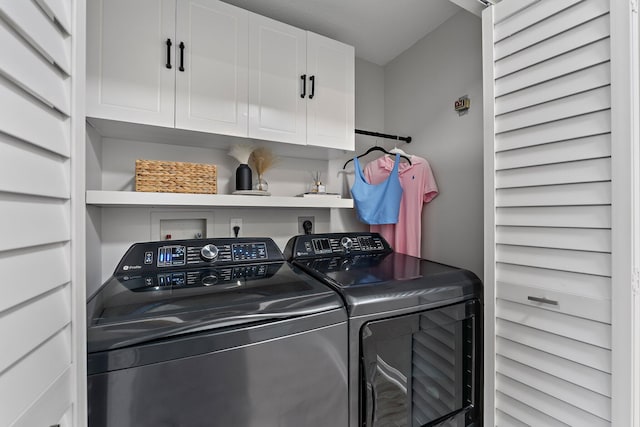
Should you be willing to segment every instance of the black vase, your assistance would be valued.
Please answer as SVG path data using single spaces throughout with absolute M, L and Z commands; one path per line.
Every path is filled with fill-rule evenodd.
M 236 191 L 245 190 L 252 190 L 252 172 L 250 168 L 247 164 L 240 164 L 236 170 Z

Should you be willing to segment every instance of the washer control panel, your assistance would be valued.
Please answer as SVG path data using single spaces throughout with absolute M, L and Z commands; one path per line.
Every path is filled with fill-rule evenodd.
M 215 267 L 208 267 L 196 269 L 182 269 L 160 270 L 156 272 L 141 274 L 130 274 L 122 275 L 118 278 L 124 286 L 135 292 L 153 292 L 174 291 L 182 289 L 188 289 L 212 287 L 216 290 L 238 288 L 246 286 L 253 280 L 269 278 L 278 272 L 284 261 L 280 262 L 273 262 Z
M 386 241 L 377 233 L 328 233 L 330 234 L 306 235 L 297 236 L 288 241 L 285 251 L 285 255 L 287 259 L 309 256 L 338 255 L 344 256 L 353 254 L 374 253 L 379 253 L 388 252 L 392 250 Z
M 222 238 L 220 239 L 199 239 L 137 243 L 131 246 L 119 264 L 114 274 L 130 274 L 134 272 L 151 272 L 184 267 L 204 267 L 212 265 L 239 264 L 284 260 L 282 253 L 273 240 L 268 238 Z

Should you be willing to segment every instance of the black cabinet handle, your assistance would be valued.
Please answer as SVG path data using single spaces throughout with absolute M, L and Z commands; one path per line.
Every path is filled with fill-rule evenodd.
M 166 41 L 167 51 L 167 60 L 166 67 L 167 69 L 171 69 L 172 68 L 171 61 L 171 48 L 172 44 L 171 39 L 167 39 Z
M 309 99 L 313 99 L 315 92 L 315 76 L 310 76 L 309 81 L 310 79 L 311 85 L 311 92 L 309 96 Z
M 179 71 L 183 72 L 185 71 L 184 66 L 184 50 L 185 46 L 183 42 L 180 42 L 179 46 L 180 50 L 180 64 Z
M 300 96 L 303 98 L 306 96 L 306 74 L 302 75 L 301 74 L 302 86 L 302 92 Z

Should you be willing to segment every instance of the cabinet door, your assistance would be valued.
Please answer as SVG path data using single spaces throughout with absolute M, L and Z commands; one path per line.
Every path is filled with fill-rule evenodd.
M 248 12 L 225 3 L 213 0 L 179 0 L 177 9 L 176 70 L 176 128 L 240 136 L 247 136 L 248 36 Z
M 307 105 L 307 144 L 311 145 L 349 150 L 354 150 L 354 117 L 355 105 L 354 90 L 355 85 L 354 68 L 354 48 L 336 41 L 307 31 L 307 66 L 309 99 Z
M 254 14 L 250 14 L 249 27 L 249 137 L 299 144 L 306 144 L 306 104 L 307 100 L 305 91 L 306 69 L 306 31 Z
M 89 0 L 87 6 L 87 116 L 170 127 L 174 126 L 174 92 L 175 80 L 173 50 L 167 48 L 167 40 L 175 45 L 175 0 L 140 0 L 133 2 L 126 0 Z M 168 63 L 172 63 L 172 68 L 167 68 Z

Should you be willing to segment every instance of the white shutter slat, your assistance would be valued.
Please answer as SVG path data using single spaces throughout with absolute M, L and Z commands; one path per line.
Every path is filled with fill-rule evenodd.
M 591 136 L 605 134 L 611 132 L 611 115 L 609 110 L 605 110 L 539 125 L 506 133 L 496 135 L 495 139 L 496 149 L 497 152 L 519 148 L 533 146 Z
M 41 396 L 42 392 L 52 386 L 57 379 L 66 371 L 71 363 L 70 346 L 70 327 L 65 329 L 43 344 L 8 370 L 0 374 L 0 399 L 3 403 L 3 411 L 0 411 L 0 425 L 9 426 Z
M 561 379 L 577 385 L 591 391 L 610 398 L 611 396 L 611 375 L 607 373 L 584 366 L 573 361 L 550 354 L 531 347 L 525 346 L 510 340 L 504 338 L 498 337 L 496 344 L 499 353 L 503 356 L 519 363 L 547 373 Z
M 611 417 L 611 399 L 607 397 L 570 383 L 553 376 L 543 371 L 536 370 L 507 358 L 502 356 L 498 356 L 496 361 L 497 369 L 499 373 L 519 382 L 526 384 L 531 387 L 572 405 L 605 420 L 610 421 Z
M 28 46 L 24 40 L 15 34 L 4 21 L 0 20 L 0 42 L 6 50 L 12 52 L 11 61 L 0 61 L 0 72 L 45 103 L 54 107 L 69 116 L 69 96 L 70 88 L 68 79 L 61 79 L 60 73 L 37 53 Z
M 611 156 L 611 134 L 603 134 L 588 137 L 516 149 L 496 153 L 495 164 L 496 171 L 507 169 L 566 162 L 591 159 L 602 158 Z
M 567 75 L 574 73 L 583 69 L 610 61 L 610 39 L 604 39 L 593 43 L 586 45 L 575 50 L 548 60 L 517 72 L 500 78 L 495 81 L 495 88 L 494 95 L 498 97 L 561 77 Z
M 554 121 L 558 121 L 567 118 L 609 109 L 611 106 L 611 101 L 610 86 L 600 88 L 577 94 L 546 103 L 526 108 L 502 115 L 496 117 L 495 122 L 496 133 L 501 133 Z
M 597 183 L 587 183 L 575 184 L 553 185 L 537 187 L 529 187 L 510 189 L 500 189 L 496 191 L 496 206 L 499 207 L 517 206 L 521 207 L 530 206 L 550 206 L 605 205 L 611 203 L 610 182 L 599 182 Z
M 565 97 L 579 93 L 609 85 L 611 81 L 610 62 L 606 62 L 565 75 L 561 77 L 496 98 L 495 103 L 495 114 L 500 115 Z
M 0 133 L 0 143 L 2 147 L 2 156 L 0 156 L 0 191 L 12 192 L 58 198 L 65 198 L 69 196 L 68 163 L 66 159 L 13 139 L 6 135 Z
M 523 13 L 513 13 L 513 9 L 508 9 L 510 12 L 503 12 L 501 7 L 496 10 L 496 18 L 494 18 L 495 27 L 494 32 L 494 42 L 497 42 L 537 23 L 546 19 L 551 16 L 584 0 L 557 0 L 552 2 L 543 1 L 531 2 L 527 4 L 532 6 L 522 10 Z M 516 1 L 514 5 L 510 5 L 506 3 L 500 6 L 505 6 L 513 8 L 521 2 Z M 505 20 L 503 17 L 508 13 L 512 15 L 509 19 Z M 531 5 L 533 3 L 537 4 Z
M 564 337 L 551 332 L 544 331 L 540 329 L 530 327 L 499 318 L 496 323 L 496 335 L 514 342 L 546 352 L 575 362 L 609 374 L 611 373 L 611 351 L 607 349 Z
M 70 293 L 67 285 L 39 298 L 20 310 L 15 310 L 5 314 L 0 313 L 3 317 L 3 322 L 0 323 L 0 342 L 9 342 L 14 344 L 5 348 L 0 354 L 0 373 L 6 369 L 35 348 L 42 342 L 47 340 L 70 322 Z M 27 285 L 17 281 L 14 285 Z
M 504 375 L 498 374 L 496 383 L 501 392 L 526 405 L 534 408 L 570 426 L 609 427 L 610 423 L 606 420 L 591 414 L 565 402 L 510 378 Z
M 538 287 L 568 294 L 579 295 L 586 298 L 601 300 L 611 300 L 611 279 L 607 277 L 599 276 L 532 267 L 506 264 L 498 264 L 496 271 L 496 281 L 522 286 Z
M 513 417 L 507 413 L 503 412 L 503 408 L 496 408 L 495 414 L 496 420 L 495 425 L 498 427 L 502 427 L 506 426 L 513 427 L 528 427 L 529 425 Z
M 55 20 L 64 29 L 67 34 L 71 34 L 71 9 L 70 0 L 35 0 L 51 18 Z
M 514 16 L 517 16 L 518 13 L 532 5 L 540 1 L 541 0 L 520 0 L 516 2 L 505 2 L 501 8 L 495 10 L 495 17 L 494 22 L 496 26 L 502 22 L 511 19 L 515 19 Z
M 498 226 L 496 232 L 496 243 L 501 244 L 547 248 L 566 249 L 584 251 L 589 251 L 611 253 L 611 232 L 607 229 L 556 228 L 526 227 Z
M 500 208 L 496 210 L 496 225 L 519 226 L 564 227 L 593 228 L 611 228 L 611 210 L 609 206 L 562 206 L 552 207 L 546 206 L 544 207 L 524 207 Z
M 63 71 L 70 76 L 71 62 L 71 57 L 70 52 L 71 48 L 70 39 L 64 37 L 49 18 L 31 1 L 0 0 L 0 13 L 7 17 L 16 30 L 24 37 L 50 61 L 54 63 Z
M 611 255 L 606 253 L 574 251 L 570 250 L 529 247 L 525 246 L 513 246 L 498 244 L 496 246 L 496 261 L 506 263 L 534 267 L 553 269 L 564 271 L 597 275 L 611 277 Z
M 501 412 L 507 416 L 502 421 L 500 416 L 497 417 L 498 421 L 496 426 L 500 427 L 523 426 L 529 427 L 536 424 L 541 426 L 550 427 L 569 427 L 568 425 L 548 415 L 522 403 L 514 399 L 507 395 L 498 392 L 499 399 L 497 409 L 499 413 Z
M 72 402 L 70 398 L 72 394 L 73 368 L 69 367 L 50 387 L 46 389 L 40 397 L 30 406 L 29 410 L 20 416 L 11 427 L 22 427 L 45 426 L 50 425 L 51 421 L 61 419 L 71 406 Z M 70 424 L 61 424 L 61 426 L 72 425 Z
M 609 4 L 608 0 L 585 0 L 578 3 L 570 10 L 550 16 L 542 21 L 536 23 L 519 32 L 513 36 L 502 40 L 495 44 L 494 54 L 496 61 L 500 59 L 538 43 L 583 23 L 607 13 L 609 9 Z M 580 21 L 576 21 L 575 15 L 580 17 Z
M 564 314 L 532 307 L 504 300 L 498 299 L 496 305 L 496 317 L 505 320 L 525 326 L 537 329 L 584 343 L 610 350 L 611 348 L 611 326 L 606 324 Z
M 608 14 L 578 26 L 557 36 L 537 44 L 525 50 L 514 54 L 495 62 L 495 78 L 499 78 L 537 64 L 554 57 L 605 38 L 609 37 L 609 16 Z
M 50 199 L 41 200 L 37 198 L 22 199 L 17 197 L 4 196 L 0 193 L 0 234 L 4 238 L 0 242 L 0 251 L 66 241 L 70 238 L 69 206 L 67 202 Z
M 69 143 L 70 131 L 70 125 L 69 120 L 30 96 L 26 96 L 22 90 L 15 87 L 5 79 L 0 76 L 0 97 L 3 101 L 2 115 L 0 117 L 0 131 L 22 140 L 26 141 L 61 155 L 68 157 L 70 149 Z
M 70 273 L 67 267 L 69 260 L 69 244 L 61 245 L 41 246 L 24 250 L 0 254 L 0 269 L 3 273 L 4 280 L 0 285 L 3 296 L 0 300 L 0 312 L 4 311 L 45 293 L 70 281 Z M 48 272 L 37 280 L 29 280 L 27 285 L 11 286 L 15 283 L 22 284 L 26 281 L 24 272 L 32 270 L 34 265 L 38 265 L 39 270 Z
M 497 281 L 496 286 L 496 294 L 498 298 L 509 301 L 533 307 L 538 307 L 547 310 L 563 313 L 574 316 L 598 321 L 604 323 L 609 323 L 611 318 L 611 303 L 610 299 L 597 299 L 584 297 L 579 294 L 569 294 L 562 292 L 551 290 L 545 288 L 545 283 L 536 283 L 540 286 L 523 286 L 515 285 L 509 282 Z M 529 297 L 542 298 L 553 301 L 557 304 L 556 305 L 529 300 Z
M 496 188 L 503 188 L 526 187 L 560 184 L 572 184 L 577 183 L 611 181 L 611 162 L 609 158 L 603 158 L 601 159 L 595 159 L 528 167 L 500 170 L 496 172 Z

